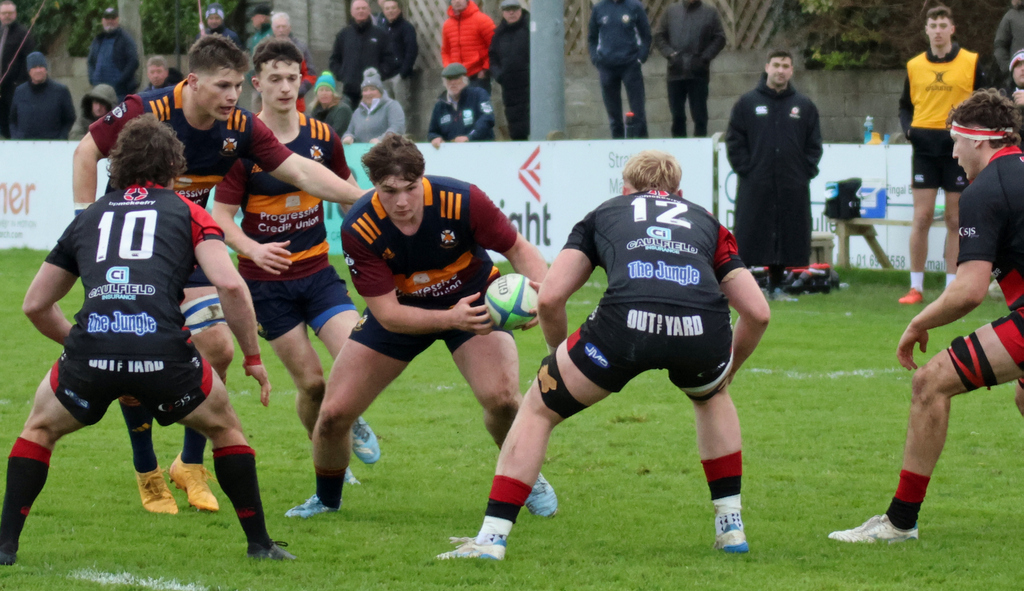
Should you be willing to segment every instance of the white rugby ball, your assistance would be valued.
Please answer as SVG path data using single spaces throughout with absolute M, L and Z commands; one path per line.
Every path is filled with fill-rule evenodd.
M 485 295 L 485 305 L 492 320 L 496 327 L 503 329 L 514 329 L 519 328 L 528 323 L 536 316 L 529 311 L 536 309 L 537 301 L 537 292 L 530 286 L 529 281 L 524 275 L 514 273 L 501 276 L 490 284 Z

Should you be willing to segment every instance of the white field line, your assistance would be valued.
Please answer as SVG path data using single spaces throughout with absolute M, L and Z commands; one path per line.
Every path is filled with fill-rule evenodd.
M 209 591 L 208 587 L 194 583 L 184 584 L 174 580 L 146 578 L 137 577 L 128 573 L 113 573 L 103 572 L 92 569 L 82 569 L 70 572 L 68 578 L 88 581 L 104 585 L 113 585 L 138 587 L 160 591 Z
M 869 378 L 874 378 L 894 374 L 905 373 L 905 370 L 898 368 L 874 369 L 865 369 L 848 371 L 820 372 L 809 373 L 786 370 L 759 368 L 752 368 L 746 371 L 753 373 L 771 375 L 779 375 L 791 379 L 801 380 L 826 378 L 831 379 L 836 379 L 852 377 Z

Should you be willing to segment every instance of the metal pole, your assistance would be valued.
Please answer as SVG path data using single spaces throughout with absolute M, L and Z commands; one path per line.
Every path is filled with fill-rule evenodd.
M 176 68 L 181 72 L 181 57 L 180 34 L 180 0 L 174 0 L 174 23 L 175 39 L 174 50 L 176 58 Z
M 530 140 L 539 141 L 545 140 L 550 132 L 555 131 L 565 132 L 565 61 L 564 0 L 537 0 L 530 3 L 530 86 L 531 90 L 530 103 Z

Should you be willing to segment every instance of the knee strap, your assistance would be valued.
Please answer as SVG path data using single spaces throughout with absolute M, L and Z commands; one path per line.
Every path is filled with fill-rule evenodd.
M 958 337 L 952 341 L 951 346 L 947 349 L 956 371 L 968 391 L 972 391 L 985 386 L 990 387 L 998 384 L 990 363 L 984 350 L 980 345 L 977 335 L 973 333 L 967 337 Z
M 574 398 L 565 386 L 557 366 L 556 355 L 553 353 L 544 359 L 538 372 L 537 379 L 543 401 L 547 407 L 565 419 L 587 408 L 587 406 L 581 403 Z
M 181 310 L 186 320 L 185 324 L 194 336 L 213 325 L 226 322 L 218 295 L 212 294 L 185 302 L 181 306 Z

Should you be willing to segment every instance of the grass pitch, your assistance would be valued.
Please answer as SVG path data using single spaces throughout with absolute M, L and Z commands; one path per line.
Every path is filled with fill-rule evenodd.
M 744 434 L 744 519 L 752 552 L 730 556 L 713 550 L 713 513 L 696 450 L 691 404 L 658 372 L 642 375 L 621 392 L 556 429 L 543 471 L 559 493 L 560 511 L 552 520 L 520 515 L 504 562 L 433 560 L 449 547 L 447 536 L 477 533 L 498 453 L 482 426 L 481 411 L 442 344 L 427 350 L 365 414 L 380 439 L 384 457 L 374 466 L 352 465 L 363 485 L 345 487 L 342 511 L 304 521 L 282 515 L 315 491 L 308 442 L 294 412 L 295 387 L 268 346 L 264 356 L 275 388 L 270 408 L 260 407 L 254 383 L 233 363 L 227 387 L 256 454 L 269 531 L 300 558 L 295 563 L 255 563 L 244 558 L 245 541 L 225 495 L 213 484 L 224 509 L 215 515 L 190 511 L 182 491 L 174 491 L 182 512 L 175 516 L 149 514 L 140 507 L 128 440 L 116 403 L 98 425 L 65 438 L 53 455 L 48 483 L 27 521 L 16 566 L 0 568 L 0 589 L 36 590 L 85 589 L 249 590 L 338 589 L 998 589 L 1019 589 L 1024 569 L 1018 557 L 1024 534 L 1019 501 L 1024 482 L 1020 453 L 1024 421 L 1014 406 L 1009 385 L 955 399 L 947 444 L 920 517 L 921 541 L 897 545 L 842 545 L 825 538 L 831 530 L 849 528 L 886 509 L 897 484 L 910 397 L 910 373 L 898 367 L 893 350 L 903 329 L 918 308 L 895 304 L 906 288 L 906 275 L 849 271 L 842 278 L 853 286 L 840 292 L 772 303 L 772 323 L 761 345 L 731 386 Z M 0 397 L 0 448 L 9 449 L 29 412 L 33 391 L 61 349 L 35 331 L 19 310 L 23 295 L 45 253 L 6 250 L 0 254 L 0 373 L 6 386 Z M 952 338 L 1005 314 L 1005 305 L 991 300 L 960 322 L 931 332 L 931 348 L 918 363 L 943 349 Z M 524 391 L 545 350 L 539 330 L 517 334 Z M 596 305 L 604 286 L 597 275 L 569 304 L 573 330 Z M 155 430 L 158 458 L 165 469 L 180 449 L 182 428 L 174 426 Z M 61 305 L 67 313 L 78 310 L 83 294 L 78 286 Z

